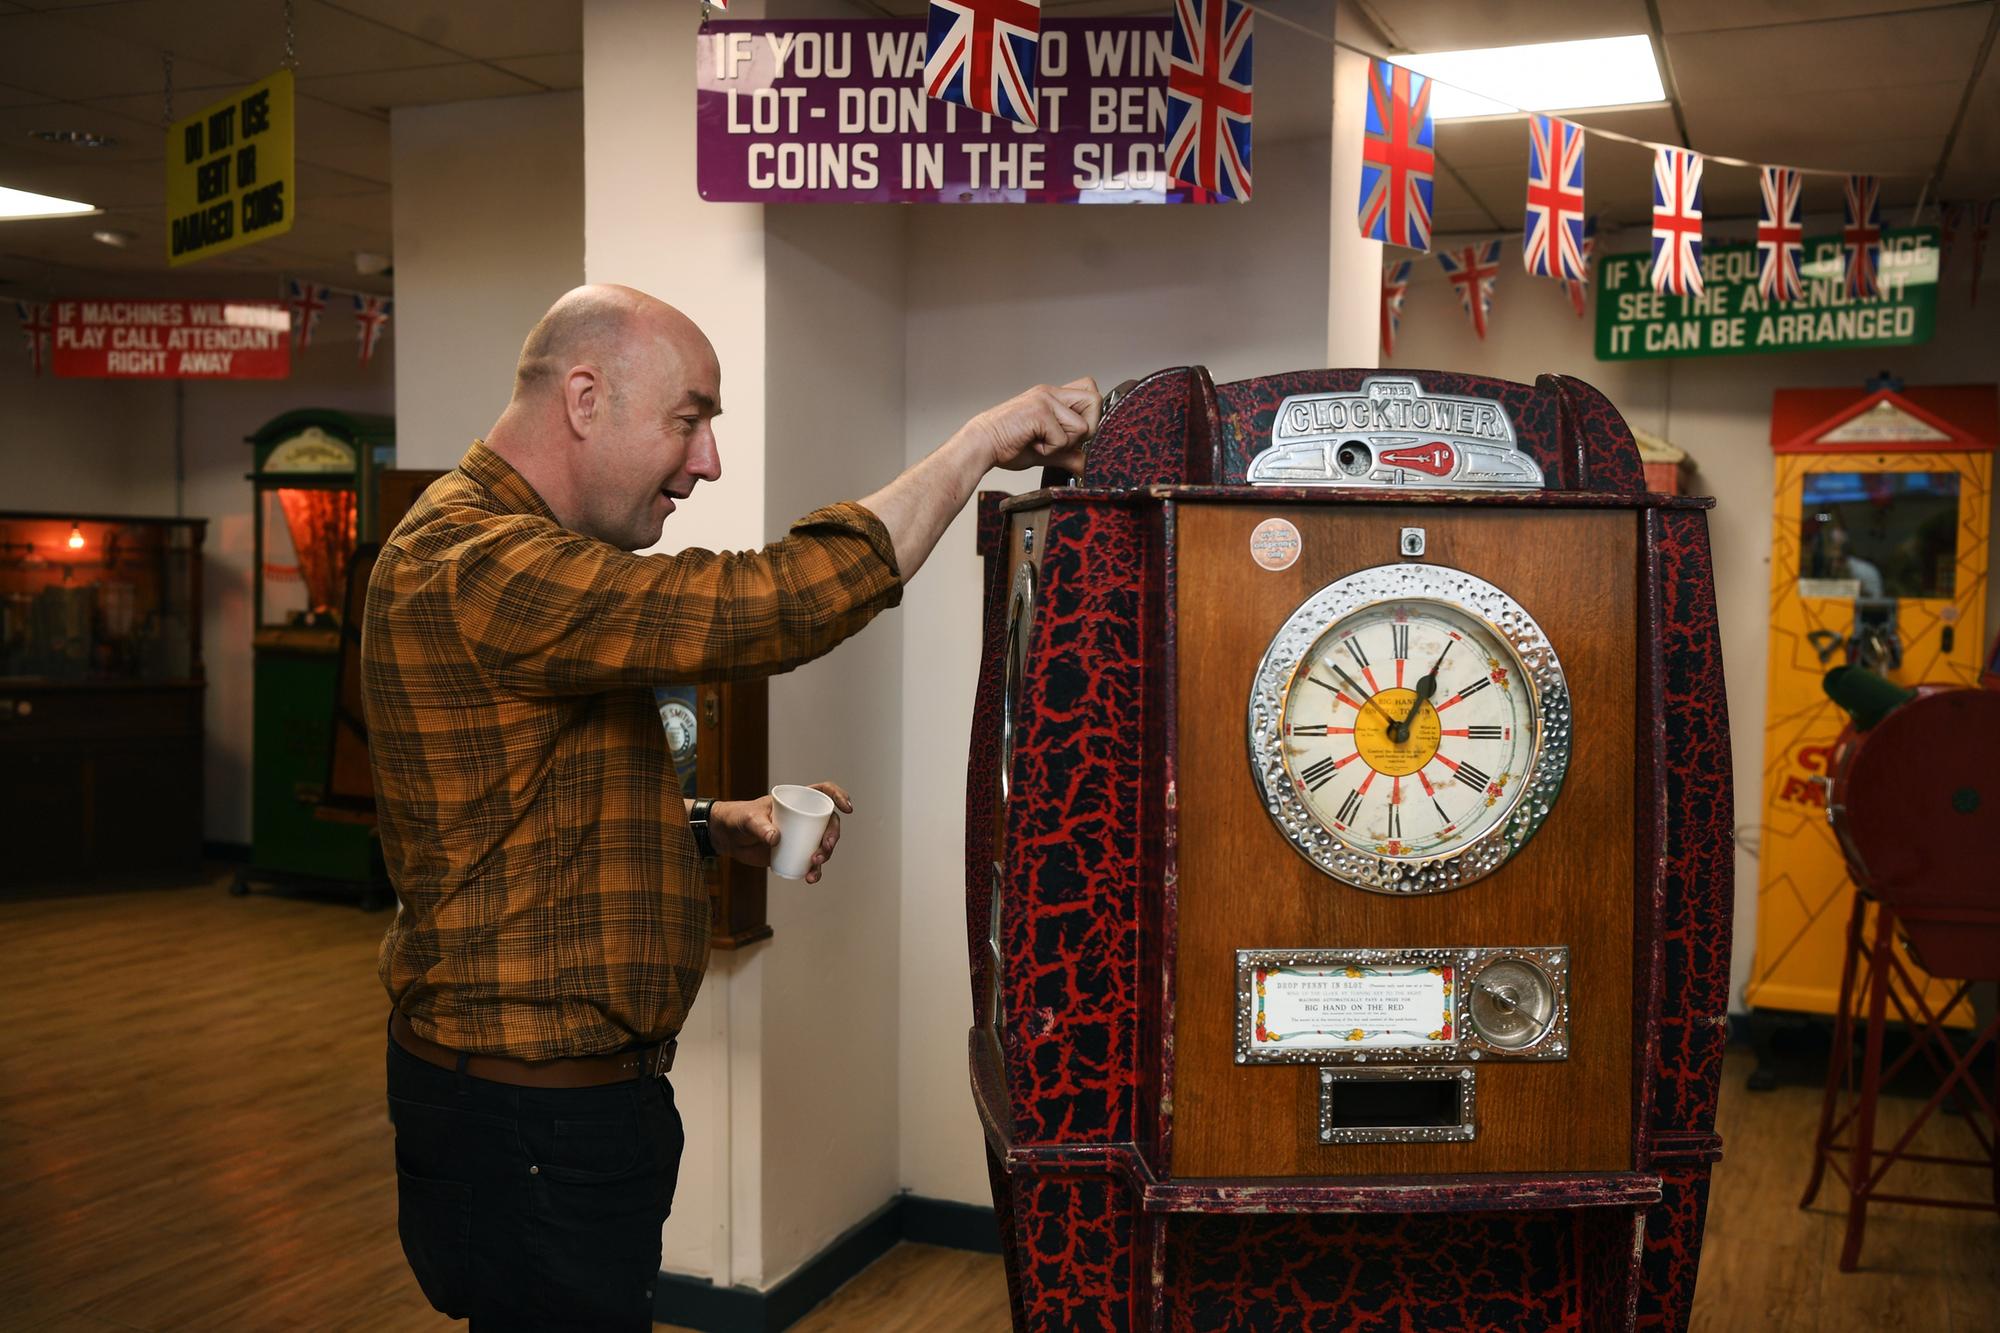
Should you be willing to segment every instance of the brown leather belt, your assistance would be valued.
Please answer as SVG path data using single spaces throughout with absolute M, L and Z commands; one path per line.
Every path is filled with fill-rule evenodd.
M 605 1085 L 647 1077 L 662 1077 L 672 1069 L 678 1040 L 606 1054 L 530 1061 L 505 1056 L 459 1052 L 418 1035 L 402 1012 L 395 1010 L 389 1027 L 393 1040 L 411 1055 L 442 1068 L 463 1072 L 485 1080 L 518 1086 L 545 1088 L 579 1088 Z

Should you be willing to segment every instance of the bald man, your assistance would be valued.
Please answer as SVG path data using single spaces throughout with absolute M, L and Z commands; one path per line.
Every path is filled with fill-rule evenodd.
M 653 700 L 654 685 L 767 677 L 822 655 L 891 605 L 989 469 L 1055 466 L 1076 472 L 1102 403 L 1091 380 L 1031 389 L 974 417 L 926 458 L 863 500 L 820 508 L 761 551 L 638 557 L 700 483 L 720 480 L 721 371 L 712 345 L 683 313 L 629 287 L 591 286 L 563 295 L 527 336 L 508 407 L 452 472 L 431 486 L 384 546 L 371 579 L 363 627 L 362 678 L 383 850 L 400 902 L 378 960 L 393 1005 L 387 1056 L 403 1250 L 431 1304 L 477 1329 L 646 1329 L 684 1137 L 666 1072 L 707 963 L 710 920 L 700 860 L 710 854 L 766 866 L 777 837 L 769 801 L 683 801 Z M 837 814 L 812 859 L 813 881 L 840 837 Z M 853 805 L 832 782 L 820 784 L 844 813 Z

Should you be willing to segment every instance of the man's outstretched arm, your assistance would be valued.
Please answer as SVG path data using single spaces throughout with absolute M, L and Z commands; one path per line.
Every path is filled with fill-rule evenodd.
M 860 503 L 877 516 L 890 534 L 900 576 L 907 584 L 989 470 L 1058 467 L 1077 475 L 1082 469 L 1083 445 L 1097 425 L 1103 401 L 1094 380 L 1087 377 L 1056 387 L 1040 385 L 974 417 L 934 452 Z

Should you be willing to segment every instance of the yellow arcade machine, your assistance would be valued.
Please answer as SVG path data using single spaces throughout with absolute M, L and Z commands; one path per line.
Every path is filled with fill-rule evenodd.
M 1837 1009 L 1845 936 L 1854 890 L 1825 812 L 1829 758 L 1848 717 L 1821 689 L 1827 670 L 1850 662 L 1902 684 L 1978 685 L 1984 647 L 1992 454 L 2000 438 L 2000 385 L 1911 387 L 1885 379 L 1862 389 L 1777 390 L 1771 440 L 1776 457 L 1756 953 L 1744 999 L 1755 1009 L 1831 1015 Z M 1925 998 L 1940 1005 L 1949 993 L 1933 981 Z M 1973 1015 L 1961 1004 L 1946 1021 L 1968 1025 Z M 1915 977 L 1923 975 L 1904 950 L 1901 959 Z M 1770 1086 L 1761 1068 L 1752 1086 Z

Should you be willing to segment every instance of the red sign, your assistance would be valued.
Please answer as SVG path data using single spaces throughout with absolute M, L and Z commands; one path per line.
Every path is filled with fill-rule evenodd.
M 287 306 L 278 302 L 105 300 L 65 300 L 54 303 L 53 373 L 59 377 L 169 379 L 285 379 L 290 374 L 290 318 Z
M 1444 477 L 1452 472 L 1455 462 L 1455 451 L 1447 442 L 1435 441 L 1425 445 L 1404 447 L 1382 451 L 1380 461 L 1392 466 L 1420 471 L 1438 477 Z

